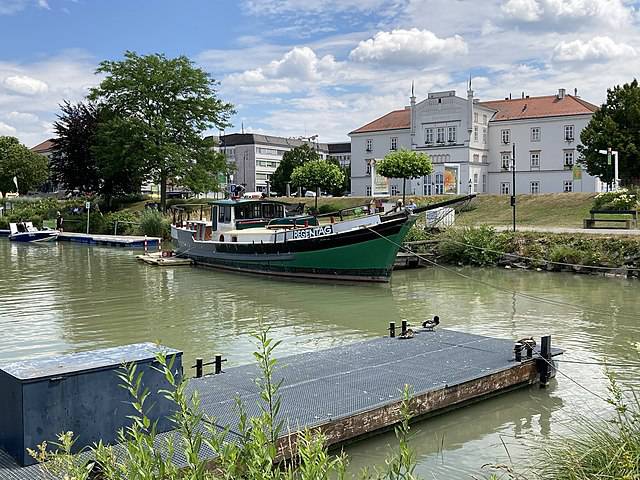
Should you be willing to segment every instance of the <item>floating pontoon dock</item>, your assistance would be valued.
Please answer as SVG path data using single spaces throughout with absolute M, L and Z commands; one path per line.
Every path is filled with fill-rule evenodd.
M 281 437 L 281 447 L 286 451 L 289 440 L 295 445 L 295 434 L 307 428 L 317 428 L 323 432 L 329 445 L 336 445 L 390 428 L 399 421 L 398 410 L 404 386 L 411 385 L 414 393 L 413 412 L 415 418 L 430 416 L 517 388 L 547 381 L 553 370 L 550 366 L 553 356 L 560 354 L 560 350 L 550 350 L 550 341 L 543 344 L 544 353 L 523 351 L 517 361 L 514 355 L 514 341 L 446 330 L 418 331 L 413 338 L 405 339 L 384 337 L 315 352 L 294 355 L 280 359 L 276 367 L 275 380 L 284 379 L 280 392 L 282 400 L 280 416 L 293 437 Z M 258 415 L 259 392 L 253 380 L 259 377 L 259 369 L 252 364 L 225 369 L 224 373 L 191 379 L 190 388 L 199 391 L 202 409 L 222 426 L 229 425 L 231 438 L 238 436 L 238 420 L 234 397 L 239 397 L 246 407 L 248 415 Z M 22 480 L 35 477 L 37 466 L 20 467 L 5 453 L 0 450 L 0 479 Z M 178 451 L 176 461 L 181 462 Z
M 88 234 L 68 232 L 62 232 L 58 237 L 58 241 L 66 241 L 74 243 L 79 243 L 93 245 L 112 246 L 130 248 L 145 248 L 145 241 L 149 250 L 157 250 L 161 239 L 157 237 L 131 236 L 107 235 Z

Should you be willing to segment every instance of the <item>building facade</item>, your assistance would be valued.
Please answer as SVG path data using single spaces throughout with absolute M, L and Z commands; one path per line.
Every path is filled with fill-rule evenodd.
M 409 106 L 392 112 L 351 132 L 352 148 L 351 186 L 353 195 L 361 196 L 378 195 L 399 195 L 402 191 L 402 179 L 384 179 L 375 173 L 375 163 L 391 151 L 402 148 L 423 152 L 430 156 L 435 170 L 431 175 L 407 182 L 407 193 L 417 195 L 477 193 L 513 193 L 513 154 L 515 150 L 516 193 L 542 193 L 580 191 L 590 192 L 602 190 L 602 184 L 598 179 L 589 175 L 576 165 L 580 132 L 588 123 L 597 107 L 560 89 L 556 95 L 536 97 L 507 98 L 503 100 L 480 102 L 469 87 L 466 98 L 456 96 L 455 91 L 433 92 L 418 104 L 412 92 Z
M 266 192 L 268 188 L 268 182 L 278 166 L 285 152 L 304 144 L 308 144 L 317 151 L 321 159 L 335 158 L 343 166 L 350 164 L 351 148 L 350 142 L 342 143 L 317 143 L 310 139 L 299 139 L 247 133 L 235 133 L 213 137 L 217 145 L 217 149 L 225 154 L 229 162 L 235 164 L 235 172 L 228 182 L 243 185 L 248 192 Z M 276 192 L 281 195 L 286 192 Z

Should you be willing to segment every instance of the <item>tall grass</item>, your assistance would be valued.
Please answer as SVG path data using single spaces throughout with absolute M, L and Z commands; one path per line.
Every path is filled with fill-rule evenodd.
M 159 211 L 155 209 L 147 208 L 142 213 L 140 219 L 140 229 L 143 235 L 154 236 L 152 237 L 170 238 L 170 228 L 171 228 L 169 220 Z

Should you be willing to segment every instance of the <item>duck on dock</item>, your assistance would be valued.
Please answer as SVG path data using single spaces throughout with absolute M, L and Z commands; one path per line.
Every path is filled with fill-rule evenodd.
M 440 324 L 440 320 L 438 315 L 435 315 L 432 320 L 427 320 L 422 323 L 422 326 L 425 330 L 430 331 L 434 331 L 435 327 L 439 325 Z
M 405 332 L 398 337 L 400 339 L 410 339 L 414 337 L 415 333 L 411 328 L 408 328 Z

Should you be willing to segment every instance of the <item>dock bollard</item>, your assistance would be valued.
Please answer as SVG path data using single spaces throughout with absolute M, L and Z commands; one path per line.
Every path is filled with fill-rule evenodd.
M 527 359 L 531 359 L 533 356 L 533 347 L 530 343 L 526 343 L 528 344 L 525 344 L 526 353 L 526 357 Z
M 203 359 L 201 358 L 196 358 L 196 366 L 195 364 L 196 372 L 196 378 L 201 378 L 203 375 Z
M 522 354 L 523 344 L 518 342 L 514 344 L 515 361 L 517 362 L 521 362 L 522 360 Z
M 214 374 L 218 374 L 222 373 L 222 362 L 226 362 L 226 359 L 223 359 L 221 355 L 216 355 L 214 364 L 215 364 Z
M 394 338 L 395 336 L 395 322 L 390 322 L 389 325 L 389 334 L 390 338 Z
M 540 354 L 541 358 L 540 363 L 540 387 L 545 389 L 548 385 L 551 372 L 551 362 L 552 358 L 551 353 L 551 336 L 545 336 L 541 338 L 541 350 Z
M 406 335 L 407 329 L 407 322 L 406 320 L 402 320 L 401 325 L 401 333 L 403 336 Z

